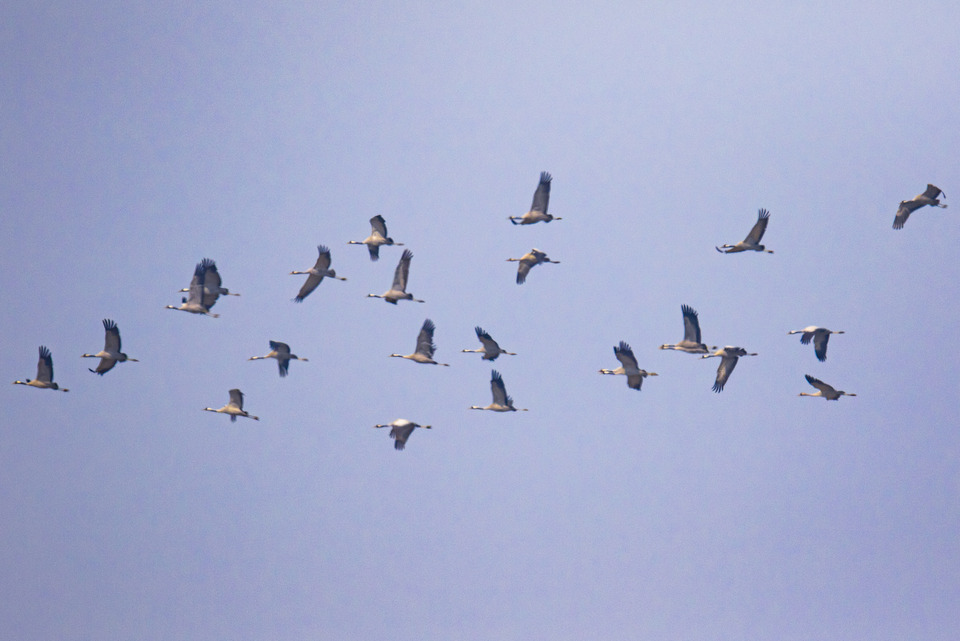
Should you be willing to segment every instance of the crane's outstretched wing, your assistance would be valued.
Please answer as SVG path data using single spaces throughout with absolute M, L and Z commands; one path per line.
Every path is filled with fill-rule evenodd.
M 691 341 L 697 343 L 701 343 L 701 332 L 698 320 L 698 312 L 688 305 L 682 305 L 682 309 L 684 324 L 684 341 Z
M 435 325 L 430 319 L 426 319 L 419 333 L 417 341 L 417 346 L 415 352 L 422 354 L 432 359 L 436 347 L 433 341 L 433 337 L 435 329 Z
M 543 171 L 540 175 L 540 180 L 534 195 L 531 207 L 531 211 L 547 213 L 552 177 L 550 173 Z
M 392 289 L 405 292 L 408 280 L 410 264 L 413 254 L 409 249 L 405 249 L 396 268 L 393 283 Z
M 747 236 L 744 242 L 752 244 L 759 244 L 765 232 L 769 219 L 769 212 L 764 209 L 760 209 L 757 221 Z
M 715 383 L 712 388 L 714 392 L 718 393 L 722 391 L 726 382 L 729 378 L 737 364 L 739 357 L 734 355 L 721 357 L 721 361 L 718 367 Z

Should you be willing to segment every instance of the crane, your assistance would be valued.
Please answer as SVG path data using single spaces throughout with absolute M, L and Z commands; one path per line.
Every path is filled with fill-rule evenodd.
M 436 347 L 433 341 L 433 336 L 435 329 L 435 324 L 428 318 L 424 322 L 418 336 L 416 349 L 414 353 L 407 355 L 403 355 L 395 353 L 390 355 L 392 357 L 398 357 L 410 360 L 419 363 L 449 366 L 449 364 L 436 362 L 433 357 Z
M 942 208 L 946 208 L 947 204 L 942 204 L 938 198 L 941 194 L 945 195 L 939 188 L 929 183 L 924 192 L 909 200 L 900 201 L 893 225 L 893 229 L 897 230 L 902 229 L 910 214 L 922 207 L 927 205 Z
M 823 382 L 809 375 L 805 375 L 806 380 L 811 386 L 815 387 L 818 391 L 814 393 L 809 393 L 801 392 L 798 396 L 822 397 L 829 401 L 831 400 L 836 401 L 842 396 L 856 396 L 856 393 L 848 393 L 844 391 L 838 391 L 830 385 Z
M 483 353 L 482 359 L 492 361 L 496 360 L 501 354 L 512 355 L 517 355 L 501 348 L 498 344 L 488 333 L 478 326 L 475 329 L 476 334 L 482 345 L 482 349 L 466 349 L 460 350 L 464 353 Z
M 250 414 L 243 410 L 243 406 L 244 394 L 237 388 L 229 390 L 230 401 L 222 408 L 216 409 L 208 407 L 203 409 L 206 411 L 228 414 L 230 416 L 231 422 L 235 422 L 238 416 L 246 417 L 259 421 L 259 417 Z
M 232 293 L 228 289 L 221 286 L 222 280 L 215 262 L 211 259 L 205 258 L 200 262 L 206 271 L 204 286 L 204 304 L 208 309 L 213 307 L 220 295 L 225 295 L 240 296 L 240 293 Z M 185 288 L 178 291 L 189 292 L 189 288 Z
M 60 388 L 58 384 L 52 381 L 54 377 L 52 356 L 49 349 L 45 346 L 39 346 L 39 358 L 37 368 L 37 374 L 35 380 L 28 379 L 25 381 L 17 380 L 12 383 L 17 384 L 26 385 L 41 389 L 50 389 L 68 392 L 68 388 Z
M 414 298 L 412 294 L 406 292 L 410 264 L 413 254 L 409 249 L 405 249 L 395 271 L 393 282 L 391 289 L 381 295 L 373 294 L 368 294 L 367 297 L 381 298 L 392 304 L 396 305 L 398 300 L 410 300 L 420 303 L 424 303 L 425 301 Z
M 775 253 L 771 250 L 765 249 L 764 245 L 759 244 L 765 232 L 769 219 L 769 212 L 765 209 L 760 209 L 757 221 L 749 233 L 744 240 L 734 245 L 726 244 L 716 248 L 718 252 L 725 253 L 737 253 L 745 251 L 754 251 L 770 253 Z
M 517 284 L 523 284 L 530 270 L 533 267 L 542 263 L 558 263 L 561 262 L 549 259 L 545 253 L 535 248 L 520 258 L 508 258 L 506 262 L 519 262 L 518 271 L 516 280 Z
M 331 262 L 331 256 L 330 251 L 326 246 L 318 245 L 318 257 L 314 266 L 306 271 L 293 271 L 289 273 L 292 275 L 308 275 L 298 294 L 293 300 L 298 303 L 302 302 L 321 282 L 325 276 L 343 281 L 348 280 L 342 277 L 338 277 L 335 270 L 329 269 Z
M 726 346 L 710 354 L 701 356 L 702 359 L 713 357 L 720 357 L 721 361 L 718 367 L 716 379 L 712 388 L 714 392 L 719 393 L 723 390 L 724 386 L 732 373 L 740 357 L 745 356 L 754 356 L 758 354 L 754 353 L 748 353 L 742 347 Z
M 616 358 L 621 362 L 622 366 L 615 369 L 600 369 L 598 373 L 612 375 L 626 375 L 628 387 L 640 391 L 641 387 L 644 378 L 648 376 L 659 376 L 654 372 L 648 372 L 638 367 L 638 364 L 630 345 L 623 341 L 620 341 L 619 346 L 613 347 Z
M 390 435 L 395 441 L 394 446 L 396 450 L 404 450 L 407 441 L 415 428 L 431 429 L 431 425 L 421 425 L 410 421 L 406 419 L 397 419 L 387 424 L 378 424 L 373 427 L 380 428 L 391 427 Z
M 698 319 L 698 312 L 691 307 L 685 304 L 681 306 L 684 324 L 684 338 L 678 344 L 664 344 L 659 347 L 660 350 L 669 349 L 676 350 L 694 354 L 705 354 L 718 348 L 716 346 L 708 347 L 701 342 L 701 332 Z
M 552 177 L 550 173 L 543 171 L 540 175 L 540 179 L 534 195 L 530 210 L 522 216 L 511 216 L 507 218 L 515 225 L 525 225 L 534 224 L 542 221 L 548 223 L 553 220 L 561 220 L 562 218 L 553 216 L 547 213 Z
M 368 249 L 371 261 L 377 261 L 379 258 L 379 248 L 383 245 L 392 245 L 403 246 L 403 243 L 398 243 L 388 236 L 385 221 L 382 215 L 377 215 L 370 219 L 371 233 L 364 241 L 348 241 L 348 244 L 359 244 L 366 245 Z
M 512 398 L 506 392 L 505 386 L 501 374 L 495 370 L 492 370 L 491 377 L 491 389 L 493 402 L 489 405 L 485 407 L 473 405 L 469 409 L 478 410 L 489 410 L 498 412 L 521 411 L 529 411 L 526 409 L 519 409 L 514 407 Z
M 813 340 L 816 357 L 822 362 L 826 360 L 827 345 L 831 334 L 842 334 L 846 332 L 842 331 L 833 331 L 822 327 L 814 326 L 808 326 L 803 329 L 789 331 L 787 335 L 801 334 L 801 344 L 807 345 Z
M 182 303 L 179 307 L 171 305 L 164 306 L 166 309 L 170 309 L 205 315 L 218 318 L 219 314 L 211 313 L 207 304 L 208 296 L 204 291 L 206 278 L 208 270 L 207 259 L 196 265 L 193 278 L 190 285 L 188 297 L 182 297 Z M 214 303 L 216 299 L 216 295 L 211 294 L 212 298 Z
M 289 364 L 291 360 L 297 360 L 307 362 L 308 358 L 303 358 L 291 353 L 289 345 L 285 343 L 271 340 L 269 342 L 271 350 L 269 353 L 263 356 L 255 356 L 248 358 L 249 361 L 273 358 L 277 360 L 280 377 L 286 377 L 288 373 Z
M 101 360 L 95 369 L 88 370 L 102 376 L 119 362 L 139 362 L 137 359 L 131 358 L 126 354 L 121 351 L 121 341 L 119 329 L 114 321 L 110 319 L 103 319 L 102 323 L 105 331 L 105 342 L 103 350 L 95 354 L 84 353 L 80 357 L 91 358 L 100 358 Z

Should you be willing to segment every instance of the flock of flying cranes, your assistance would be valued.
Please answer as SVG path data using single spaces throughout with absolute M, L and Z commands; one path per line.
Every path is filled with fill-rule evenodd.
M 679 343 L 660 345 L 661 350 L 675 350 L 698 355 L 703 359 L 715 357 L 721 358 L 712 391 L 721 392 L 741 357 L 758 355 L 738 346 L 709 347 L 702 342 L 698 312 L 688 305 L 681 305 L 685 335 Z M 210 311 L 221 295 L 240 296 L 224 288 L 215 261 L 205 258 L 195 266 L 193 277 L 180 306 L 166 305 L 167 309 L 218 317 Z M 100 358 L 97 368 L 88 370 L 102 376 L 121 362 L 139 362 L 122 352 L 119 328 L 113 320 L 104 318 L 105 341 L 103 350 L 94 354 L 84 353 L 81 358 Z M 548 213 L 552 175 L 542 171 L 530 210 L 523 215 L 507 217 L 513 225 L 526 225 L 562 219 Z M 659 374 L 641 369 L 630 345 L 622 341 L 612 349 L 621 366 L 615 369 L 600 369 L 600 375 L 626 375 L 628 388 L 640 391 L 644 378 Z M 315 265 L 306 271 L 291 271 L 290 275 L 307 275 L 306 279 L 293 301 L 300 303 L 318 287 L 325 277 L 345 281 L 331 268 L 331 250 L 320 244 Z M 367 294 L 395 305 L 401 300 L 424 303 L 406 291 L 413 252 L 405 248 L 396 268 L 391 288 L 383 294 Z M 729 254 L 750 251 L 774 253 L 760 243 L 768 225 L 770 213 L 760 208 L 756 223 L 743 241 L 716 247 L 717 252 Z M 929 183 L 925 191 L 911 199 L 900 202 L 893 224 L 895 230 L 901 230 L 911 213 L 925 206 L 947 208 L 939 199 L 943 191 Z M 414 352 L 406 355 L 393 353 L 389 356 L 411 360 L 417 363 L 450 366 L 434 360 L 435 345 L 433 339 L 435 324 L 428 317 L 421 327 Z M 388 235 L 384 217 L 377 215 L 370 219 L 371 233 L 366 239 L 347 243 L 366 245 L 371 261 L 378 261 L 380 246 L 403 246 Z M 46 346 L 40 346 L 36 378 L 13 383 L 68 392 L 54 381 L 52 354 Z M 504 412 L 529 410 L 515 407 L 499 371 L 491 370 L 492 403 L 484 407 L 473 405 L 469 409 Z M 792 331 L 787 335 L 801 334 L 801 344 L 813 344 L 817 360 L 824 362 L 830 335 L 845 333 L 816 326 L 810 326 Z M 270 353 L 247 360 L 276 359 L 281 377 L 287 376 L 290 360 L 308 361 L 293 354 L 286 343 L 270 340 Z M 535 248 L 521 257 L 506 260 L 519 263 L 516 284 L 523 284 L 532 268 L 540 264 L 561 262 L 547 258 L 547 254 Z M 415 428 L 432 428 L 404 419 L 397 419 L 387 424 L 377 424 L 375 428 L 390 427 L 396 450 L 402 450 Z M 495 361 L 501 354 L 517 355 L 502 349 L 488 333 L 478 326 L 475 330 L 482 349 L 463 349 L 464 353 L 481 353 L 483 360 Z M 260 420 L 243 409 L 244 394 L 238 389 L 230 389 L 230 402 L 218 409 L 208 407 L 203 410 L 227 414 L 233 422 L 239 416 Z M 818 391 L 799 395 L 835 400 L 856 394 L 845 392 L 806 374 L 806 381 Z

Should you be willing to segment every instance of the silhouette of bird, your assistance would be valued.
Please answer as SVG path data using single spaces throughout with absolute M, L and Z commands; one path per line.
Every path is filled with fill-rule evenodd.
M 431 425 L 420 425 L 405 419 L 397 419 L 387 424 L 378 424 L 373 427 L 380 428 L 391 427 L 390 435 L 395 441 L 394 446 L 396 450 L 404 450 L 407 441 L 415 428 L 431 429 Z
M 373 294 L 368 294 L 369 297 L 381 298 L 392 304 L 396 305 L 399 300 L 411 300 L 415 302 L 422 303 L 425 301 L 414 298 L 412 294 L 406 292 L 407 283 L 409 274 L 410 263 L 413 255 L 409 249 L 405 249 L 395 271 L 393 283 L 391 289 L 381 295 Z
M 238 388 L 229 390 L 230 401 L 224 406 L 218 409 L 208 407 L 203 410 L 219 413 L 229 414 L 231 422 L 235 422 L 238 416 L 246 417 L 259 421 L 259 417 L 250 414 L 243 410 L 243 405 L 244 395 Z
M 269 353 L 263 356 L 254 356 L 249 358 L 249 361 L 273 358 L 277 360 L 280 377 L 287 377 L 290 360 L 298 360 L 308 362 L 308 358 L 303 358 L 291 353 L 289 345 L 285 343 L 271 340 L 269 342 L 271 350 Z
M 478 325 L 475 329 L 476 334 L 482 345 L 482 349 L 463 349 L 462 352 L 467 353 L 483 353 L 482 359 L 492 361 L 496 360 L 501 354 L 512 355 L 517 354 L 503 350 L 491 336 L 481 328 Z
M 139 362 L 137 359 L 131 358 L 121 351 L 121 341 L 119 329 L 114 321 L 109 319 L 104 319 L 102 321 L 105 331 L 105 344 L 103 350 L 95 354 L 82 353 L 81 357 L 90 358 L 100 358 L 101 360 L 96 369 L 89 369 L 89 371 L 96 373 L 102 376 L 119 362 L 124 362 L 128 361 Z
M 379 248 L 383 245 L 392 245 L 403 246 L 403 243 L 396 243 L 393 239 L 388 236 L 385 221 L 382 215 L 377 215 L 370 219 L 371 229 L 371 234 L 364 241 L 348 241 L 348 244 L 361 244 L 367 246 L 371 260 L 376 262 L 379 258 Z
M 482 410 L 489 410 L 498 412 L 521 411 L 529 411 L 526 409 L 519 409 L 514 407 L 512 398 L 506 392 L 504 383 L 501 374 L 495 370 L 492 370 L 491 376 L 491 388 L 493 401 L 490 405 L 483 407 L 474 405 L 469 409 Z
M 211 297 L 215 303 L 217 295 L 212 293 L 208 294 L 205 293 L 205 283 L 209 267 L 210 259 L 205 259 L 196 265 L 194 275 L 191 281 L 188 297 L 182 297 L 182 303 L 179 307 L 171 305 L 164 306 L 165 308 L 210 316 L 215 318 L 219 317 L 219 314 L 211 313 L 208 306 L 205 301 Z
M 616 358 L 621 362 L 622 366 L 615 369 L 600 369 L 598 373 L 613 375 L 626 375 L 628 387 L 640 391 L 643 380 L 646 376 L 659 376 L 654 372 L 648 372 L 638 367 L 637 361 L 630 346 L 625 341 L 620 341 L 619 346 L 613 347 Z
M 722 253 L 736 253 L 746 251 L 756 251 L 770 253 L 775 253 L 771 250 L 765 249 L 764 245 L 759 244 L 765 232 L 769 219 L 769 212 L 765 209 L 760 209 L 757 221 L 747 236 L 744 240 L 734 245 L 726 244 L 715 248 Z
M 548 223 L 553 220 L 561 220 L 561 217 L 555 217 L 547 213 L 552 177 L 549 173 L 544 171 L 540 175 L 540 180 L 535 192 L 530 210 L 521 216 L 511 216 L 507 218 L 515 225 L 527 225 L 542 222 Z
M 520 258 L 511 258 L 505 259 L 509 262 L 519 262 L 518 271 L 516 280 L 517 284 L 523 284 L 530 270 L 533 267 L 542 263 L 557 263 L 561 262 L 549 259 L 545 253 L 535 248 Z
M 701 356 L 702 359 L 713 357 L 720 357 L 721 361 L 718 367 L 716 379 L 712 388 L 714 392 L 720 393 L 733 371 L 740 357 L 745 356 L 754 356 L 758 354 L 754 353 L 748 353 L 742 347 L 726 346 L 713 353 Z
M 941 204 L 938 198 L 941 194 L 945 195 L 939 188 L 931 184 L 928 184 L 926 190 L 922 193 L 909 200 L 905 200 L 900 202 L 893 224 L 893 229 L 897 230 L 902 229 L 910 214 L 920 208 L 927 205 L 942 208 L 946 208 L 947 204 Z
M 788 335 L 801 334 L 801 343 L 805 345 L 809 344 L 813 340 L 816 357 L 822 362 L 826 360 L 827 345 L 829 340 L 830 334 L 842 334 L 846 332 L 842 331 L 833 331 L 822 327 L 814 326 L 809 326 L 801 330 L 793 330 L 788 332 Z
M 292 275 L 308 275 L 307 279 L 302 286 L 298 294 L 294 299 L 295 302 L 302 302 L 310 293 L 314 291 L 321 282 L 324 277 L 328 277 L 344 281 L 348 280 L 342 277 L 338 277 L 335 270 L 329 269 L 331 262 L 331 257 L 330 250 L 325 246 L 321 245 L 317 247 L 318 251 L 318 257 L 315 266 L 305 271 L 293 271 L 289 273 Z
M 435 329 L 435 325 L 430 319 L 426 319 L 423 324 L 418 336 L 416 349 L 413 354 L 403 355 L 395 353 L 390 355 L 392 357 L 398 357 L 410 360 L 419 363 L 449 366 L 449 364 L 436 362 L 433 357 L 436 347 L 433 341 L 433 336 Z
M 716 350 L 717 346 L 708 347 L 701 342 L 701 332 L 699 324 L 697 311 L 687 305 L 682 305 L 682 310 L 684 325 L 684 338 L 678 344 L 665 344 L 660 346 L 659 349 L 669 349 L 681 351 L 694 354 L 705 354 L 712 350 Z
M 12 383 L 26 385 L 41 389 L 50 389 L 68 392 L 68 388 L 60 388 L 58 384 L 52 381 L 54 377 L 52 356 L 50 350 L 44 346 L 39 346 L 39 359 L 37 367 L 37 374 L 35 380 L 27 379 L 26 381 L 16 380 Z
M 822 397 L 829 401 L 830 400 L 836 401 L 842 396 L 856 396 L 856 393 L 848 393 L 844 391 L 839 391 L 827 384 L 809 375 L 805 375 L 806 380 L 811 386 L 815 387 L 818 391 L 814 393 L 809 393 L 801 392 L 798 396 Z

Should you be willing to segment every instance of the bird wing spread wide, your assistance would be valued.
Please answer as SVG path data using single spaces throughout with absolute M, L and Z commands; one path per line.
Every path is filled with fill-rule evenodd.
M 507 401 L 508 397 L 505 389 L 505 385 L 501 376 L 497 373 L 495 373 L 491 380 L 491 384 L 492 396 L 494 404 L 503 405 L 508 405 Z
M 543 172 L 540 177 L 540 181 L 535 191 L 531 207 L 531 211 L 536 211 L 546 213 L 548 208 L 551 183 L 552 178 L 549 173 Z
M 219 298 L 221 285 L 221 278 L 215 264 L 213 264 L 206 270 L 202 298 L 202 305 L 208 309 L 213 307 Z
M 401 257 L 395 272 L 392 289 L 405 292 L 408 280 L 410 264 L 412 257 L 412 253 L 407 250 L 405 250 Z
M 378 234 L 384 238 L 387 238 L 387 230 L 385 220 L 381 215 L 377 215 L 370 219 L 370 223 L 371 227 L 373 233 Z
M 318 257 L 314 268 L 319 271 L 325 271 L 329 269 L 331 262 L 331 255 L 329 249 L 324 246 L 318 246 Z
M 45 347 L 40 347 L 36 380 L 43 382 L 52 382 L 54 374 L 53 369 L 52 355 L 49 349 Z
M 94 371 L 96 373 L 102 375 L 113 368 L 116 365 L 117 361 L 113 359 L 109 358 L 102 358 Z
M 119 353 L 121 350 L 121 340 L 119 330 L 116 324 L 112 321 L 108 320 L 104 320 L 105 334 L 105 344 L 104 351 L 114 353 Z
M 900 229 L 902 228 L 912 212 L 924 206 L 923 203 L 913 200 L 905 201 L 901 202 L 897 211 L 893 225 L 893 229 Z M 924 195 L 922 194 L 915 198 L 920 198 Z
M 429 319 L 426 320 L 419 333 L 417 341 L 417 346 L 415 351 L 428 357 L 432 358 L 436 348 L 433 342 L 433 335 L 435 330 L 435 326 Z
M 311 273 L 306 280 L 300 289 L 298 294 L 295 300 L 300 302 L 316 289 L 322 280 L 323 276 Z
M 621 340 L 619 347 L 614 348 L 615 355 L 625 369 L 638 369 L 638 364 L 630 346 Z
M 683 307 L 684 331 L 684 341 L 691 341 L 698 344 L 701 343 L 701 333 L 697 313 L 691 308 Z
M 769 219 L 769 213 L 765 210 L 761 210 L 757 221 L 747 236 L 744 242 L 751 244 L 759 244 L 765 232 Z
M 817 332 L 814 337 L 814 343 L 815 353 L 819 361 L 826 361 L 826 356 L 827 346 L 829 338 L 829 333 L 825 332 Z
M 714 387 L 714 391 L 721 391 L 735 368 L 740 357 L 734 356 L 725 356 L 721 358 L 720 366 L 718 366 L 717 375 Z

